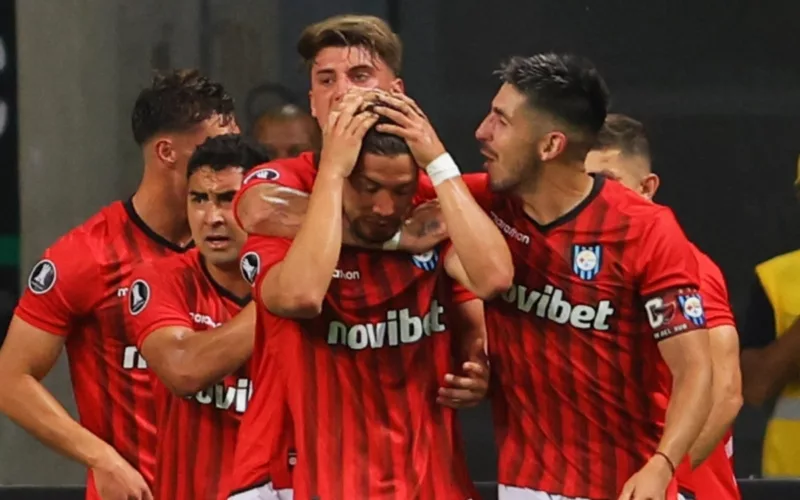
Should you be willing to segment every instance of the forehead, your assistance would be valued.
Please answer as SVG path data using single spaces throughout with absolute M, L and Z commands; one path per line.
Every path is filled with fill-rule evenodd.
M 498 91 L 492 102 L 492 107 L 500 110 L 511 118 L 519 111 L 526 102 L 526 96 L 511 85 L 505 82 Z
M 349 46 L 345 47 L 327 47 L 320 50 L 314 59 L 312 67 L 312 72 L 317 72 L 327 70 L 346 70 L 353 67 L 360 66 L 366 66 L 371 67 L 379 71 L 388 71 L 389 69 L 383 60 L 378 56 L 373 54 L 363 46 Z
M 230 166 L 218 171 L 216 171 L 209 167 L 202 167 L 194 172 L 189 179 L 189 186 L 191 191 L 216 192 L 224 192 L 234 190 L 238 190 L 241 186 L 243 178 L 243 171 L 241 167 L 235 166 Z
M 363 157 L 355 172 L 371 180 L 387 186 L 404 184 L 413 181 L 416 177 L 418 168 L 411 155 L 405 154 L 394 156 L 382 156 L 367 153 Z

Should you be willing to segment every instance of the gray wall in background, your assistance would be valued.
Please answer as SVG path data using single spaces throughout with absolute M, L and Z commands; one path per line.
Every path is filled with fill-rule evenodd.
M 126 1 L 88 0 L 28 0 L 17 2 L 20 105 L 21 275 L 27 276 L 27 270 L 56 238 L 111 201 L 129 196 L 135 190 L 141 171 L 140 154 L 130 135 L 130 111 L 138 90 L 150 80 L 151 68 L 197 67 L 204 63 L 209 74 L 224 81 L 238 102 L 242 102 L 249 88 L 261 82 L 266 74 L 278 74 L 276 34 L 278 2 L 247 1 L 149 0 Z M 85 470 L 48 450 L 6 419 L 0 416 L 0 484 L 26 484 L 51 485 L 84 483 Z M 44 383 L 71 412 L 75 410 L 66 362 L 63 356 Z M 208 45 L 200 46 L 202 32 Z M 204 3 L 207 17 L 201 18 Z

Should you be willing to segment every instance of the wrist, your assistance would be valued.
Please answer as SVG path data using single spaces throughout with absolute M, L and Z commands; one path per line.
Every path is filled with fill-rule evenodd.
M 94 446 L 87 454 L 85 458 L 85 465 L 91 469 L 101 469 L 114 461 L 115 457 L 118 453 L 109 445 L 102 441 L 99 446 Z
M 426 172 L 430 178 L 433 185 L 435 187 L 449 179 L 460 176 L 461 173 L 457 165 L 449 153 L 445 152 L 438 156 L 425 167 Z
M 671 477 L 675 475 L 676 467 L 677 464 L 666 454 L 657 450 L 653 455 L 650 460 L 652 462 L 654 461 L 662 467 L 667 474 Z

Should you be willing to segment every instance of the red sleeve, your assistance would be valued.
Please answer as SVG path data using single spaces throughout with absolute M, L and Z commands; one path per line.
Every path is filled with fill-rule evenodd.
M 193 329 L 188 303 L 184 288 L 178 285 L 175 279 L 171 277 L 172 268 L 165 269 L 153 263 L 146 263 L 137 266 L 132 274 L 127 296 L 128 305 L 126 311 L 137 347 L 141 350 L 141 346 L 149 335 L 160 328 L 169 327 L 182 327 Z
M 74 229 L 45 251 L 42 259 L 37 262 L 29 274 L 26 288 L 15 310 L 15 315 L 33 326 L 55 335 L 64 336 L 69 335 L 77 320 L 90 314 L 105 291 L 99 272 L 100 266 L 84 232 Z
M 711 329 L 722 326 L 735 326 L 735 320 L 731 308 L 726 284 L 723 273 L 717 265 L 706 255 L 698 251 L 697 258 L 700 270 L 700 291 L 702 295 L 706 319 L 707 328 Z
M 488 210 L 492 203 L 492 195 L 488 175 L 484 173 L 475 173 L 471 174 L 463 174 L 462 179 L 465 183 L 468 189 L 477 202 L 484 210 Z M 417 204 L 437 198 L 435 190 L 429 178 L 426 174 L 422 173 L 419 178 L 418 189 L 416 197 Z
M 242 250 L 240 262 L 240 268 L 243 276 L 253 287 L 253 296 L 259 303 L 263 303 L 260 294 L 261 283 L 269 270 L 284 259 L 293 241 L 292 239 L 254 235 L 250 235 Z
M 642 246 L 638 252 L 639 286 L 649 324 L 656 340 L 662 340 L 673 335 L 707 327 L 702 299 L 699 290 L 699 266 L 691 246 L 671 211 L 663 206 L 651 218 L 650 225 L 642 237 Z
M 238 205 L 239 201 L 246 191 L 253 187 L 267 183 L 274 184 L 308 193 L 312 189 L 313 176 L 308 175 L 310 171 L 298 167 L 309 167 L 306 163 L 302 161 L 302 157 L 286 160 L 278 160 L 253 168 L 244 178 L 242 184 L 233 201 L 234 215 L 237 223 L 241 226 L 238 216 Z

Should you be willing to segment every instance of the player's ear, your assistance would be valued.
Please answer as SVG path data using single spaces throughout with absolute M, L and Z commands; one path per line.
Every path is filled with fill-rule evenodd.
M 155 140 L 153 147 L 158 160 L 166 164 L 174 164 L 177 159 L 177 153 L 171 139 L 163 137 Z
M 647 198 L 652 200 L 654 197 L 660 185 L 660 178 L 655 173 L 650 173 L 644 177 L 640 185 L 641 194 Z
M 564 133 L 559 131 L 552 131 L 546 134 L 545 134 L 539 145 L 539 154 L 542 161 L 548 161 L 554 159 L 563 153 L 566 148 L 568 139 Z
M 405 89 L 404 82 L 401 78 L 395 78 L 392 82 L 390 87 L 390 91 L 392 92 L 401 93 L 405 93 Z

